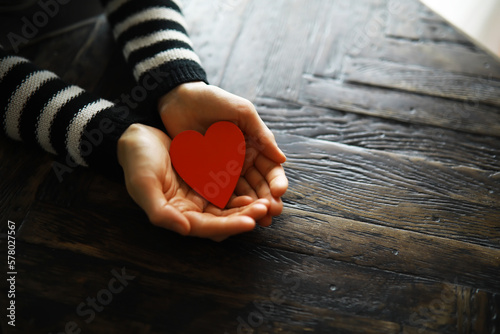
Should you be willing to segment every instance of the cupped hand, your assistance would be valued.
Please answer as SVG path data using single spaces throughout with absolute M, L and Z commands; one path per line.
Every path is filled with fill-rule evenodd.
M 235 190 L 235 194 L 241 196 L 250 196 L 253 200 L 266 199 L 271 203 L 268 214 L 258 220 L 259 225 L 266 226 L 271 224 L 273 216 L 279 215 L 282 211 L 283 205 L 281 198 L 288 188 L 288 182 L 281 164 L 286 161 L 286 157 L 278 147 L 273 134 L 261 119 L 252 103 L 245 99 L 235 95 L 215 86 L 208 85 L 202 82 L 193 82 L 180 85 L 160 99 L 158 108 L 167 132 L 172 138 L 181 132 L 187 130 L 195 130 L 203 134 L 214 123 L 218 121 L 230 121 L 236 124 L 245 134 L 247 148 L 245 161 L 240 179 Z
M 270 200 L 247 196 L 233 196 L 228 204 L 227 209 L 222 210 L 209 203 L 193 190 L 177 175 L 172 166 L 169 154 L 171 140 L 164 132 L 154 128 L 140 124 L 132 124 L 122 135 L 118 142 L 118 160 L 124 171 L 127 190 L 132 198 L 146 213 L 153 224 L 186 235 L 208 238 L 219 242 L 232 235 L 252 230 L 255 226 L 256 221 L 267 216 L 270 205 Z

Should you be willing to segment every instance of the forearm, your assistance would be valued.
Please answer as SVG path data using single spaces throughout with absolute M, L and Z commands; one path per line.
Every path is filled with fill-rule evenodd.
M 186 24 L 178 1 L 164 0 L 101 0 L 104 6 L 116 40 L 133 72 L 135 78 L 140 85 L 145 85 L 145 81 L 152 77 L 160 80 L 148 98 L 156 100 L 182 83 L 197 81 L 207 82 L 206 75 L 200 63 L 200 59 L 193 50 L 192 43 L 188 36 Z
M 48 152 L 64 156 L 66 163 L 72 167 L 79 165 L 93 167 L 109 174 L 119 170 L 116 155 L 116 144 L 119 138 L 129 125 L 135 122 L 143 121 L 142 117 L 137 116 L 130 110 L 118 107 L 111 102 L 98 98 L 76 86 L 66 84 L 54 73 L 40 69 L 25 58 L 9 55 L 0 49 L 0 108 L 1 132 L 5 133 L 10 138 L 39 146 Z

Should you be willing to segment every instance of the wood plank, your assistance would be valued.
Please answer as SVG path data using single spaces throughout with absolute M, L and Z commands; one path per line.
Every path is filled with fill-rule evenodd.
M 500 79 L 500 63 L 480 49 L 469 45 L 460 45 L 452 43 L 440 43 L 418 42 L 386 38 L 372 38 L 369 44 L 358 52 L 350 52 L 351 56 L 355 57 L 368 58 L 388 61 L 408 65 L 412 65 L 426 67 L 432 69 L 460 74 L 476 76 L 489 79 Z
M 385 36 L 413 40 L 440 42 L 451 42 L 464 45 L 467 44 L 472 44 L 465 36 L 456 30 L 442 18 L 418 1 L 398 1 L 401 8 L 392 12 L 387 21 L 387 26 L 385 30 Z
M 482 134 L 496 137 L 500 136 L 500 115 L 497 107 L 482 105 L 470 105 L 463 102 L 434 97 L 426 96 L 391 90 L 368 86 L 363 86 L 344 83 L 331 79 L 320 78 L 307 76 L 304 80 L 299 103 L 303 104 L 329 108 L 372 116 L 391 119 L 403 122 L 435 126 L 470 133 Z
M 258 87 L 258 96 L 267 96 L 279 99 L 296 101 L 300 92 L 301 78 L 304 72 L 313 71 L 319 66 L 328 66 L 328 71 L 338 71 L 342 55 L 332 49 L 339 43 L 342 33 L 362 22 L 364 17 L 368 16 L 371 10 L 381 5 L 382 1 L 357 1 L 341 5 L 338 0 L 333 6 L 331 1 L 315 1 L 299 0 L 301 1 L 285 2 L 277 29 L 264 37 L 271 46 L 266 57 L 266 65 L 263 69 L 264 73 Z M 352 15 L 352 19 L 347 22 L 343 19 L 347 12 L 356 14 Z M 301 29 L 295 29 L 298 25 Z M 252 61 L 250 57 L 248 64 Z M 305 6 L 308 10 L 304 11 Z
M 365 266 L 371 266 L 381 269 L 478 287 L 487 291 L 500 289 L 500 283 L 497 278 L 500 273 L 500 250 L 467 243 L 463 241 L 429 235 L 426 231 L 419 233 L 335 217 L 334 213 L 321 214 L 311 210 L 307 211 L 293 209 L 293 198 L 286 196 L 287 205 L 283 214 L 275 219 L 272 229 L 261 229 L 242 237 L 252 243 L 299 253 L 329 258 Z M 141 213 L 127 196 L 123 187 L 110 187 L 110 182 L 99 176 L 91 182 L 86 196 L 73 205 L 88 210 L 99 208 L 103 214 L 111 207 L 123 206 L 137 209 L 124 212 L 117 220 L 125 220 L 127 216 L 141 219 Z M 434 221 L 439 217 L 432 217 Z
M 124 186 L 85 169 L 77 169 L 60 183 L 51 170 L 51 157 L 40 151 L 38 155 L 18 144 L 7 148 L 0 138 L 0 214 L 18 225 L 18 331 L 24 333 L 61 331 L 68 321 L 76 321 L 86 333 L 203 333 L 273 332 L 364 333 L 493 333 L 500 325 L 500 282 L 500 191 L 499 154 L 500 116 L 497 106 L 463 102 L 464 97 L 477 94 L 463 83 L 450 88 L 454 99 L 429 96 L 427 72 L 446 73 L 446 78 L 466 79 L 482 88 L 487 80 L 499 83 L 500 67 L 470 43 L 460 40 L 416 0 L 400 0 L 417 8 L 390 14 L 391 0 L 329 1 L 207 1 L 187 0 L 185 9 L 194 41 L 212 82 L 255 101 L 266 123 L 274 130 L 289 159 L 285 167 L 291 186 L 285 198 L 285 212 L 270 226 L 219 243 L 184 237 L 151 226 L 142 210 L 128 196 Z M 119 96 L 131 84 L 115 47 L 109 48 L 109 29 L 104 23 L 69 32 L 29 49 L 36 61 L 51 66 L 109 98 Z M 111 269 L 126 267 L 137 279 L 88 325 L 76 312 L 77 305 L 105 288 L 111 278 Z M 410 86 L 418 94 L 401 91 L 402 82 L 384 74 L 386 89 L 357 71 L 360 62 L 378 65 L 397 63 L 399 74 L 407 69 L 425 72 Z M 342 49 L 352 36 L 349 31 L 365 33 L 375 22 L 375 30 L 358 53 Z M 492 104 L 496 97 L 482 90 L 481 101 Z M 2 227 L 0 222 L 0 248 L 6 248 Z M 0 332 L 8 332 L 4 321 L 0 321 Z M 407 24 L 417 12 L 417 25 Z M 96 61 L 95 71 L 82 72 Z M 6 280 L 0 282 L 0 290 L 6 290 Z M 283 301 L 273 302 L 277 291 Z M 74 64 L 75 57 L 86 66 Z M 380 16 L 389 19 L 379 25 Z
M 272 229 L 260 229 L 243 237 L 248 242 L 298 253 L 324 257 L 365 266 L 371 266 L 381 269 L 478 287 L 487 290 L 500 289 L 500 283 L 497 278 L 500 273 L 500 250 L 467 243 L 461 240 L 451 240 L 446 237 L 434 237 L 426 232 L 422 233 L 411 232 L 337 217 L 332 212 L 321 214 L 311 210 L 305 211 L 292 208 L 294 205 L 292 195 L 285 198 L 287 202 L 284 213 L 275 219 Z M 111 187 L 109 182 L 103 178 L 95 178 L 88 189 L 88 195 L 73 205 L 89 210 L 99 208 L 103 214 L 110 208 L 125 203 L 125 207 L 137 209 L 123 212 L 117 220 L 124 220 L 128 217 L 144 219 L 138 208 L 131 203 L 123 187 Z M 437 216 L 431 219 L 437 220 Z
M 212 84 L 219 86 L 223 78 L 227 64 L 230 60 L 234 49 L 234 45 L 239 36 L 247 14 L 247 8 L 250 0 L 240 0 L 234 1 L 218 0 L 209 2 L 193 1 L 184 1 L 183 12 L 187 21 L 189 34 L 193 42 L 194 47 L 201 60 L 204 67 L 207 73 L 208 79 Z
M 36 148 L 26 147 L 26 144 L 14 141 L 9 139 L 4 136 L 0 136 L 0 176 L 0 234 L 6 233 L 7 224 L 9 219 L 18 223 L 15 228 L 19 229 L 35 198 L 37 189 L 43 181 L 44 176 L 48 174 L 51 168 L 51 160 L 48 154 Z
M 493 292 L 500 289 L 498 278 L 500 274 L 500 250 L 472 244 L 466 242 L 398 229 L 385 227 L 308 211 L 286 207 L 283 214 L 275 219 L 273 226 L 268 229 L 260 229 L 255 233 L 246 235 L 245 239 L 253 243 L 304 254 L 313 255 L 375 268 L 427 278 L 438 281 L 452 282 L 468 286 L 473 286 Z
M 324 0 L 312 2 L 301 0 L 292 2 L 286 1 L 275 1 L 271 3 L 260 0 L 250 2 L 244 15 L 244 22 L 236 37 L 231 55 L 225 67 L 223 79 L 220 83 L 221 87 L 251 100 L 258 96 L 277 96 L 291 100 L 297 96 L 299 79 L 303 72 L 327 67 L 328 71 L 339 72 L 342 57 L 338 52 L 338 45 L 342 44 L 342 33 L 361 23 L 369 15 L 371 10 L 386 3 L 382 0 L 372 1 L 358 1 L 354 2 L 336 1 L 333 6 L 331 1 Z M 218 52 L 208 48 L 200 51 L 202 58 L 205 52 L 209 55 Z M 346 15 L 352 15 L 349 21 L 344 20 Z M 307 11 L 302 10 L 305 6 L 309 7 Z M 295 29 L 298 25 L 302 29 Z M 328 34 L 324 34 L 325 28 Z
M 42 23 L 43 17 L 43 13 L 49 11 L 43 8 L 39 1 L 32 1 L 32 6 L 24 10 L 11 12 L 6 12 L 0 13 L 0 42 L 5 48 L 9 50 L 13 49 L 20 39 L 26 39 L 28 44 L 23 43 L 18 46 L 22 48 L 25 46 L 40 42 L 64 32 L 77 29 L 81 27 L 81 23 L 90 20 L 102 13 L 102 8 L 98 0 L 88 0 L 84 3 L 76 1 L 68 1 L 64 3 L 47 4 L 53 12 L 49 15 L 50 17 L 45 24 L 38 24 L 34 25 L 35 32 L 26 27 L 28 22 L 32 24 L 35 22 L 34 16 L 37 15 L 38 22 Z
M 94 91 L 99 81 L 106 69 L 116 47 L 113 41 L 109 25 L 106 20 L 105 16 L 102 15 L 90 21 L 81 27 L 60 33 L 57 37 L 40 41 L 22 49 L 20 54 L 31 60 L 40 67 L 54 72 L 59 75 L 62 79 L 68 83 L 77 85 L 89 91 Z M 126 66 L 123 60 L 121 64 Z
M 268 98 L 258 98 L 254 101 L 261 117 L 272 131 L 303 136 L 314 139 L 325 140 L 369 149 L 380 150 L 405 155 L 422 157 L 445 164 L 454 165 L 460 165 L 485 170 L 500 171 L 500 143 L 497 138 L 465 133 L 459 133 L 446 129 L 399 122 L 386 119 L 329 109 L 301 105 Z
M 468 46 L 475 48 L 474 44 L 464 35 L 457 31 L 445 21 L 440 18 L 427 18 L 423 17 L 413 18 L 409 20 L 405 20 L 400 17 L 396 18 L 391 16 L 385 32 L 387 37 L 398 39 L 414 41 L 421 41 L 438 43 L 439 42 L 444 42 Z
M 332 30 L 325 34 L 325 41 L 316 45 L 318 51 L 312 50 L 319 55 L 323 52 L 323 44 L 328 45 L 328 53 L 325 53 L 326 59 L 316 65 L 313 71 L 307 71 L 308 74 L 337 78 L 341 76 L 342 62 L 346 55 L 357 55 L 365 49 L 371 46 L 373 40 L 385 39 L 385 26 L 390 17 L 397 13 L 403 12 L 407 15 L 411 15 L 412 12 L 408 12 L 401 1 L 352 1 L 350 2 L 342 1 L 335 5 L 335 10 L 341 13 L 343 9 L 348 12 L 341 17 L 332 19 L 337 23 Z M 325 23 L 324 27 L 330 27 L 329 23 Z M 334 59 L 333 62 L 328 58 Z M 329 22 L 328 18 L 325 22 Z
M 300 191 L 304 181 L 291 177 L 291 189 L 285 197 L 286 207 L 283 215 L 277 218 L 272 229 L 258 229 L 253 233 L 240 237 L 251 243 L 293 252 L 323 257 L 391 271 L 478 287 L 487 291 L 500 289 L 497 278 L 500 271 L 500 250 L 468 243 L 474 235 L 462 227 L 475 220 L 475 230 L 480 230 L 498 241 L 498 227 L 495 221 L 484 221 L 478 217 L 471 217 L 466 221 L 449 221 L 455 214 L 449 211 L 448 206 L 435 208 L 432 203 L 440 203 L 439 199 L 427 199 L 420 193 L 421 200 L 412 205 L 416 207 L 423 202 L 431 203 L 411 222 L 393 207 L 385 208 L 391 198 L 396 196 L 383 189 L 372 196 L 378 198 L 372 206 L 380 206 L 367 213 L 363 202 L 370 200 L 360 197 L 346 205 L 343 191 L 333 191 L 328 185 L 341 181 L 308 173 L 312 179 L 320 180 L 307 183 L 311 189 L 319 189 L 318 183 L 325 184 L 330 190 L 321 192 L 324 198 L 306 201 Z M 46 197 L 32 209 L 31 223 L 23 231 L 23 240 L 38 243 L 55 243 L 61 247 L 69 247 L 75 251 L 81 251 L 82 246 L 74 245 L 72 239 L 82 240 L 78 235 L 89 229 L 96 234 L 114 235 L 118 250 L 128 242 L 120 239 L 138 232 L 136 227 L 130 227 L 126 222 L 135 221 L 150 233 L 154 233 L 145 215 L 129 198 L 124 187 L 98 176 L 89 183 L 77 185 L 71 192 L 83 194 L 65 208 L 51 204 Z M 292 163 L 287 169 L 288 174 L 305 173 L 300 163 Z M 53 192 L 68 193 L 64 185 L 48 184 Z M 100 245 L 83 250 L 94 256 L 100 256 Z M 371 223 L 337 217 L 344 215 L 358 216 Z M 170 235 L 164 242 L 167 244 L 184 242 Z M 330 197 L 329 192 L 334 198 L 327 207 L 318 207 Z M 206 247 L 205 243 L 200 245 L 189 239 L 190 247 Z M 154 253 L 158 246 L 153 243 L 148 252 Z M 71 212 L 81 212 L 78 222 Z M 357 185 L 365 192 L 372 187 Z M 384 221 L 373 223 L 373 216 Z M 75 222 L 71 227 L 67 227 L 67 221 Z M 97 223 L 88 226 L 88 219 Z M 383 217 L 377 212 L 387 210 Z M 373 170 L 381 170 L 380 166 L 375 165 Z M 38 194 L 45 193 L 42 187 Z M 358 192 L 353 185 L 351 191 Z M 394 220 L 388 222 L 386 216 Z M 381 183 L 375 179 L 372 183 Z
M 500 81 L 489 79 L 482 79 L 475 76 L 468 76 L 414 66 L 370 59 L 357 59 L 348 59 L 344 64 L 344 80 L 347 82 L 364 84 L 389 88 L 447 98 L 462 100 L 471 105 L 482 104 L 489 104 L 500 107 Z
M 459 166 L 454 168 L 421 158 L 403 156 L 385 152 L 362 149 L 335 143 L 277 134 L 277 138 L 288 158 L 285 169 L 290 182 L 290 188 L 285 198 L 288 207 L 413 231 L 498 248 L 500 244 L 499 214 L 500 174 L 496 172 L 487 172 Z
M 339 262 L 260 247 L 239 242 L 212 243 L 201 248 L 189 242 L 185 246 L 168 244 L 163 232 L 163 245 L 153 253 L 144 244 L 161 241 L 147 231 L 137 232 L 128 238 L 119 241 L 111 234 L 100 234 L 98 238 L 73 239 L 74 242 L 85 242 L 79 248 L 84 254 L 46 248 L 30 244 L 20 243 L 18 279 L 19 292 L 23 295 L 30 295 L 41 301 L 48 300 L 48 305 L 62 303 L 63 312 L 42 321 L 43 313 L 26 314 L 34 308 L 20 302 L 19 323 L 26 326 L 45 322 L 52 326 L 46 330 L 54 329 L 73 319 L 93 332 L 103 325 L 112 326 L 115 319 L 138 324 L 149 324 L 158 331 L 171 329 L 175 332 L 189 333 L 211 328 L 235 333 L 241 321 L 251 323 L 257 312 L 261 312 L 262 321 L 256 320 L 253 326 L 256 330 L 265 331 L 283 328 L 298 333 L 305 327 L 318 330 L 353 330 L 357 322 L 373 328 L 383 328 L 392 333 L 399 333 L 402 326 L 452 333 L 457 328 L 456 317 L 458 296 L 457 291 L 467 291 L 467 304 L 461 303 L 464 312 L 474 316 L 488 305 L 497 302 L 490 293 L 449 283 L 445 284 Z M 135 277 L 116 299 L 123 302 L 110 304 L 104 312 L 96 314 L 97 321 L 87 325 L 75 313 L 76 307 L 89 296 L 96 296 L 107 284 L 112 277 L 111 270 L 124 268 L 126 273 Z M 88 257 L 89 244 L 101 244 L 106 239 L 106 244 L 100 246 L 99 259 Z M 131 248 L 116 247 L 118 242 L 143 238 L 139 246 L 130 242 Z M 436 311 L 426 313 L 421 311 L 437 303 Z M 52 240 L 51 248 L 61 248 L 62 244 Z M 182 263 L 174 260 L 182 251 L 184 255 Z M 87 227 L 96 226 L 94 222 L 86 220 Z M 210 256 L 202 256 L 201 252 L 209 252 Z M 266 271 L 269 275 L 261 275 L 257 273 Z M 27 315 L 32 321 L 23 321 Z M 186 304 L 186 300 L 198 302 Z M 64 277 L 61 272 L 70 274 Z
M 327 2 L 321 12 L 317 13 L 317 17 L 313 20 L 315 24 L 307 42 L 309 46 L 308 56 L 303 67 L 304 73 L 319 74 L 334 77 L 340 74 L 342 68 L 342 64 L 345 54 L 344 49 L 348 43 L 349 33 L 358 28 L 368 21 L 371 14 L 382 5 L 383 2 L 367 1 L 341 1 Z M 294 50 L 289 50 L 289 55 L 285 55 L 285 60 L 294 54 Z M 349 17 L 348 21 L 344 17 Z M 294 45 L 293 40 L 290 44 Z
M 244 21 L 235 41 L 232 51 L 224 69 L 224 74 L 220 82 L 220 86 L 227 89 L 233 93 L 252 100 L 257 96 L 258 88 L 263 76 L 272 45 L 269 41 L 273 39 L 280 23 L 279 19 L 287 2 L 282 0 L 278 0 L 273 2 L 253 1 L 249 2 L 249 5 L 245 8 Z M 259 30 L 254 28 L 259 26 Z
M 79 216 L 79 213 L 75 213 L 74 209 L 70 209 L 66 215 L 63 210 L 60 210 L 60 208 L 55 209 L 52 213 L 46 208 L 42 209 L 47 215 L 46 219 L 43 223 L 44 218 L 42 212 L 38 212 L 38 210 L 34 210 L 30 219 L 27 220 L 35 219 L 33 221 L 38 227 L 41 223 L 46 226 L 41 228 L 45 228 L 49 227 L 55 235 L 48 234 L 44 232 L 45 233 L 40 233 L 40 231 L 33 230 L 28 227 L 23 231 L 32 230 L 30 232 L 40 236 L 44 236 L 52 240 L 57 244 L 60 245 L 60 241 L 62 236 L 66 236 L 62 239 L 66 239 L 68 241 L 73 238 L 67 239 L 69 235 L 64 232 L 64 226 L 62 230 L 61 227 L 63 226 L 58 226 L 59 224 L 54 221 L 54 214 L 52 214 L 57 212 L 57 217 L 59 217 L 61 224 L 62 224 L 68 228 L 67 222 L 70 220 L 72 221 L 72 224 L 76 223 L 76 225 L 80 224 L 79 222 L 74 220 L 74 215 Z M 80 231 L 94 231 L 91 233 L 96 233 L 100 236 L 103 229 L 102 225 L 110 223 L 110 220 L 106 219 L 103 221 L 100 219 L 94 220 L 95 216 L 93 214 L 89 214 L 89 212 L 81 212 L 81 217 L 83 217 L 81 222 L 84 223 L 85 228 L 83 230 L 78 228 L 76 229 L 77 233 L 75 236 L 81 233 Z M 124 232 L 119 230 L 123 228 L 121 225 L 124 220 L 116 219 L 115 222 L 117 222 L 115 227 L 116 229 L 105 234 L 105 238 L 108 235 L 110 239 L 115 238 Z M 175 247 L 176 245 L 175 243 L 173 244 L 167 240 L 169 239 L 162 240 L 164 236 L 160 236 L 157 241 L 157 242 L 154 246 L 153 254 L 158 251 L 158 245 L 163 244 L 168 244 Z M 95 252 L 98 254 L 103 250 L 101 249 L 102 243 L 100 246 L 88 248 L 84 247 L 78 249 L 85 251 L 86 252 L 90 250 L 92 254 Z M 136 226 L 131 228 L 124 231 L 132 237 L 132 235 L 136 236 L 138 230 Z M 383 255 L 388 255 L 383 253 L 387 250 L 385 250 L 384 246 L 378 246 L 377 247 L 375 243 L 374 249 L 378 249 L 378 251 Z M 309 227 L 306 222 L 294 221 L 295 225 L 301 225 L 305 228 Z M 398 257 L 400 253 L 403 257 L 407 251 L 408 253 L 411 248 L 406 248 L 408 249 L 406 252 L 400 248 L 398 248 Z M 488 285 L 491 282 L 491 278 L 486 277 L 486 281 L 482 284 Z M 292 227 L 283 226 L 285 230 L 289 231 L 295 229 Z M 425 245 L 432 242 L 428 239 L 427 242 L 422 242 L 421 245 Z M 100 243 L 99 239 L 89 237 L 89 239 L 96 240 L 97 244 Z M 196 241 L 185 246 L 189 247 L 193 245 L 198 243 Z M 316 317 L 319 312 L 315 311 L 311 312 L 311 316 L 316 314 Z M 148 243 L 152 240 L 148 240 L 148 238 L 144 238 L 144 243 Z M 356 250 L 352 253 L 363 254 L 365 253 Z M 467 255 L 469 251 L 471 251 L 470 245 L 465 253 Z M 89 220 L 90 218 L 90 222 L 94 221 L 96 222 L 88 226 Z M 370 235 L 371 238 L 378 233 L 375 232 Z M 339 235 L 334 233 L 328 233 L 326 235 Z M 388 239 L 388 243 L 396 238 L 392 237 L 394 238 Z M 288 240 L 284 235 L 282 240 Z M 185 240 L 178 240 L 182 243 L 185 243 Z M 362 261 L 358 255 L 357 261 Z M 355 244 L 355 242 L 350 242 L 349 245 Z M 332 221 L 333 222 L 338 223 L 337 219 Z M 485 265 L 483 261 L 480 265 L 481 266 Z M 324 237 L 325 234 L 324 231 L 321 232 Z M 347 320 L 348 322 L 348 317 L 342 317 Z M 120 247 L 117 247 L 116 250 L 120 250 Z M 139 256 L 142 257 L 142 255 L 139 251 Z M 348 325 L 343 323 L 342 326 L 346 326 Z M 319 253 L 322 253 L 325 251 L 321 250 Z M 368 257 L 368 262 L 372 260 Z M 172 269 L 176 272 L 176 267 Z M 109 212 L 109 206 L 106 211 Z M 485 258 L 491 260 L 491 258 L 487 257 Z M 99 197 L 96 201 L 100 201 Z M 309 215 L 306 219 L 310 219 Z M 384 260 L 380 259 L 379 261 L 381 262 Z M 319 252 L 315 250 L 314 252 L 317 253 Z M 69 228 L 74 228 L 74 225 L 71 227 Z M 152 253 L 146 252 L 150 255 Z M 169 263 L 171 265 L 174 261 Z M 315 232 L 313 235 L 317 235 Z M 70 242 L 71 245 L 74 242 Z M 478 257 L 479 260 L 482 257 Z M 282 241 L 281 244 L 285 243 Z M 75 244 L 75 249 L 77 246 Z M 460 247 L 455 247 L 456 249 Z M 145 233 L 152 232 L 150 231 Z M 386 251 L 390 251 L 390 246 L 389 250 Z M 92 251 L 93 248 L 95 251 Z M 351 226 L 348 228 L 352 228 Z M 288 241 L 286 243 L 290 243 Z M 206 260 L 206 256 L 204 259 Z M 467 277 L 465 280 L 467 281 Z M 353 321 L 355 320 L 357 319 L 353 319 Z M 285 218 L 286 216 L 282 217 Z M 418 251 L 417 254 L 418 257 Z M 335 224 L 330 224 L 333 225 Z M 311 232 L 306 232 L 309 233 Z M 112 246 L 114 245 L 109 245 Z M 201 247 L 202 248 L 205 246 Z M 453 247 L 452 250 L 453 252 Z M 426 266 L 421 266 L 424 267 Z M 445 268 L 448 269 L 450 268 Z M 478 274 L 481 275 L 483 274 Z M 416 318 L 419 319 L 421 318 Z
M 83 167 L 78 167 L 67 173 L 64 173 L 60 179 L 51 166 L 50 170 L 48 172 L 41 180 L 36 192 L 36 196 L 34 200 L 38 202 L 38 201 L 50 203 L 63 207 L 68 208 L 84 199 L 89 188 L 91 182 L 96 176 L 93 172 Z M 59 157 L 52 157 L 58 162 L 65 165 L 65 162 Z
M 94 28 L 95 21 L 91 21 L 81 26 L 77 29 L 72 29 L 68 31 L 61 33 L 56 37 L 48 38 L 36 43 L 33 43 L 21 49 L 20 55 L 29 59 L 42 68 L 53 72 L 64 78 L 65 73 L 71 68 L 74 59 L 78 52 L 82 47 Z
M 371 8 L 368 16 L 363 16 L 361 23 L 347 31 L 342 31 L 342 41 L 337 47 L 337 52 L 354 57 L 360 57 L 391 61 L 402 64 L 415 65 L 464 74 L 477 75 L 488 78 L 500 78 L 500 63 L 494 58 L 467 40 L 461 39 L 455 29 L 427 9 L 423 4 L 416 0 L 404 1 L 394 1 L 390 0 Z M 307 72 L 314 75 L 338 78 L 338 73 L 333 73 L 324 66 L 323 71 Z M 354 14 L 349 14 L 350 20 Z

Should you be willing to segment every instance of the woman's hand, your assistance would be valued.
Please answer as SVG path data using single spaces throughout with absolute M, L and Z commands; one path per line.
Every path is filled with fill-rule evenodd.
M 186 235 L 209 238 L 216 241 L 220 241 L 232 235 L 252 230 L 255 226 L 256 221 L 267 216 L 270 205 L 269 200 L 246 196 L 232 197 L 228 204 L 228 209 L 222 210 L 209 203 L 188 186 L 176 173 L 172 166 L 169 154 L 171 139 L 163 132 L 155 128 L 139 124 L 133 124 L 123 133 L 118 142 L 118 160 L 124 171 L 127 190 L 136 203 L 144 210 L 153 224 Z
M 234 193 L 239 196 L 249 196 L 255 200 L 259 199 L 266 199 L 271 203 L 268 214 L 258 220 L 259 225 L 266 226 L 271 224 L 273 216 L 279 215 L 282 211 L 283 205 L 281 199 L 288 187 L 288 182 L 281 164 L 286 161 L 286 157 L 278 147 L 273 134 L 262 121 L 252 103 L 245 99 L 227 92 L 217 87 L 200 82 L 193 82 L 180 85 L 159 100 L 159 109 L 161 117 L 168 133 L 172 138 L 181 132 L 187 130 L 195 130 L 203 134 L 214 123 L 218 121 L 230 121 L 236 124 L 244 133 L 246 140 L 247 148 L 245 162 L 240 179 Z

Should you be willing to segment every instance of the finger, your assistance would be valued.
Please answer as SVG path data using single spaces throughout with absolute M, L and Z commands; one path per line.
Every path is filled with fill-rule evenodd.
M 256 200 L 250 196 L 235 196 L 234 193 L 232 197 L 226 206 L 226 208 L 230 209 L 234 208 L 238 208 L 246 206 L 254 202 Z
M 218 112 L 220 113 L 228 119 L 233 119 L 235 114 L 237 117 L 237 124 L 244 133 L 253 138 L 255 143 L 259 144 L 259 151 L 277 163 L 283 163 L 286 161 L 286 157 L 282 151 L 279 148 L 273 134 L 260 117 L 254 105 L 249 101 L 233 94 L 225 91 L 217 87 L 213 88 L 223 96 L 227 97 L 222 100 L 227 107 L 227 101 L 234 101 L 233 103 L 234 108 L 219 108 Z
M 257 194 L 254 189 L 250 186 L 245 177 L 240 177 L 235 188 L 235 193 L 239 196 L 248 196 L 256 200 L 259 198 Z
M 272 216 L 268 214 L 268 215 L 265 216 L 257 221 L 258 225 L 264 227 L 269 227 L 272 223 Z
M 257 203 L 249 206 L 238 214 L 225 217 L 216 216 L 208 213 L 190 212 L 186 212 L 185 215 L 188 219 L 191 227 L 190 234 L 192 236 L 211 238 L 219 238 L 246 232 L 254 229 L 256 220 L 265 216 L 267 212 L 267 207 L 263 204 Z
M 133 182 L 126 182 L 127 188 L 131 196 L 134 200 L 146 213 L 152 224 L 174 231 L 183 235 L 188 235 L 190 228 L 188 219 L 180 212 L 169 204 L 168 203 L 162 190 L 162 186 L 158 179 L 153 177 L 145 177 Z
M 228 208 L 221 209 L 212 204 L 210 204 L 205 208 L 204 212 L 209 213 L 215 216 L 224 217 L 232 215 L 240 215 L 248 210 L 249 207 L 256 204 L 261 204 L 266 206 L 267 210 L 269 210 L 271 204 L 268 199 L 258 199 L 256 200 L 249 197 L 241 196 L 242 203 L 249 199 L 251 200 L 244 205 L 237 207 Z
M 249 138 L 255 143 L 259 150 L 261 152 L 272 160 L 278 163 L 283 163 L 286 161 L 286 157 L 283 152 L 279 149 L 273 133 L 267 126 L 260 117 L 254 105 L 249 100 L 244 100 L 245 102 L 240 106 L 237 114 L 238 118 L 238 125 Z
M 259 155 L 255 161 L 255 166 L 260 173 L 264 176 L 274 197 L 279 197 L 283 196 L 286 191 L 288 187 L 288 180 L 286 177 L 284 169 L 280 164 L 277 164 L 273 161 L 262 155 Z
M 244 132 L 250 136 L 250 140 L 254 147 L 256 147 L 260 153 L 264 154 L 267 157 L 277 163 L 281 164 L 286 161 L 286 157 L 282 150 L 279 148 L 273 133 L 269 129 L 260 118 L 261 117 L 257 116 L 258 119 L 254 121 L 261 126 L 259 130 L 252 133 L 246 132 L 244 129 Z
M 257 194 L 258 198 L 271 198 L 272 196 L 271 191 L 269 185 L 264 177 L 255 166 L 251 166 L 245 174 L 245 178 L 248 184 L 254 191 Z
M 278 215 L 282 212 L 283 206 L 280 197 L 277 198 L 272 195 L 268 182 L 265 178 L 259 171 L 256 167 L 250 167 L 245 175 L 245 177 L 248 183 L 254 190 L 257 194 L 259 198 L 265 198 L 269 200 L 271 204 L 269 210 L 269 215 L 274 216 Z
M 253 147 L 253 145 L 250 140 L 246 137 L 246 149 L 244 163 L 242 169 L 242 174 L 243 174 L 247 171 L 249 167 L 253 166 L 255 161 L 257 157 L 261 154 L 257 148 Z

